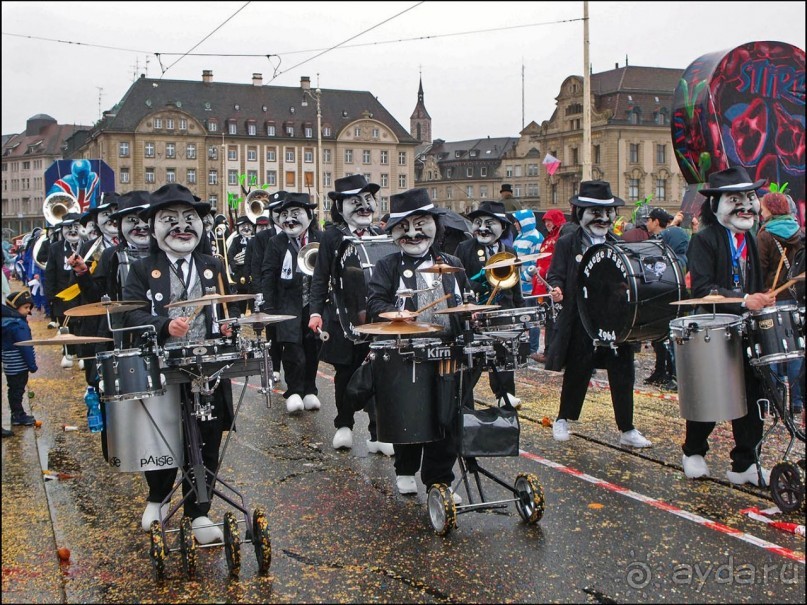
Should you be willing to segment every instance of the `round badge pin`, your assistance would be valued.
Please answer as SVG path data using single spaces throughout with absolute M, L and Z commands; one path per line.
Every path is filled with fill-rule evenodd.
M 575 258 L 576 262 L 579 263 L 582 261 L 583 256 L 578 254 Z
M 408 269 L 405 269 L 403 273 L 404 277 L 409 278 L 413 277 L 414 274 L 412 270 Z
M 212 270 L 208 269 L 207 268 L 204 272 L 204 277 L 207 279 L 211 279 L 213 278 L 213 274 Z
M 154 295 L 155 300 L 159 302 L 160 301 L 163 299 L 163 294 L 159 292 Z
M 161 276 L 161 272 L 157 269 L 154 269 L 151 274 L 152 278 L 157 279 Z
M 483 250 L 479 249 L 478 251 L 477 249 L 477 256 L 481 258 L 485 256 L 485 252 Z

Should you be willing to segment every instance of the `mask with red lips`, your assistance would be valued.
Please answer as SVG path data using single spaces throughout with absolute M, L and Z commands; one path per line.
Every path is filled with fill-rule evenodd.
M 478 216 L 473 219 L 472 226 L 472 233 L 479 244 L 486 245 L 491 245 L 499 240 L 504 230 L 502 223 L 498 220 L 489 216 Z
M 312 219 L 306 209 L 298 206 L 291 206 L 284 209 L 278 213 L 278 218 L 281 227 L 289 238 L 298 238 L 307 231 Z
M 368 192 L 364 192 L 357 195 L 344 198 L 342 204 L 341 213 L 347 225 L 355 229 L 365 229 L 370 227 L 372 223 L 374 214 L 377 208 L 376 200 L 372 194 Z
M 436 238 L 437 226 L 433 216 L 426 214 L 414 214 L 403 219 L 393 226 L 390 233 L 394 242 L 401 248 L 403 252 L 413 257 L 420 257 L 427 253 Z
M 137 213 L 131 213 L 124 216 L 120 219 L 121 225 L 121 233 L 123 237 L 131 246 L 142 249 L 149 247 L 150 238 L 148 224 L 139 217 Z
M 193 252 L 199 242 L 204 229 L 203 223 L 201 218 L 194 208 L 187 204 L 178 203 L 170 205 L 156 211 L 153 221 L 154 236 L 160 249 L 178 256 L 185 256 Z
M 586 207 L 580 216 L 579 222 L 582 228 L 588 233 L 596 237 L 605 237 L 612 226 L 616 217 L 616 210 L 610 207 L 606 208 L 590 207 Z
M 718 222 L 733 233 L 743 233 L 751 230 L 760 212 L 760 203 L 755 191 L 723 193 L 719 199 L 715 213 Z

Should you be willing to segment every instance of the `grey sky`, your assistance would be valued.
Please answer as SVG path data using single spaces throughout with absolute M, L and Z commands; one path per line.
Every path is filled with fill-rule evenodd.
M 93 124 L 99 117 L 99 86 L 102 90 L 100 110 L 109 109 L 123 97 L 132 82 L 136 63 L 152 78 L 199 80 L 204 69 L 212 69 L 216 81 L 251 83 L 252 72 L 262 72 L 264 82 L 284 86 L 297 86 L 302 75 L 322 87 L 371 91 L 406 129 L 415 104 L 420 70 L 422 74 L 426 106 L 433 120 L 433 135 L 450 141 L 489 136 L 516 136 L 522 126 L 522 60 L 524 67 L 525 123 L 550 119 L 562 80 L 570 74 L 583 74 L 583 2 L 250 2 L 2 2 L 2 134 L 23 131 L 27 117 L 46 112 L 60 123 Z M 658 67 L 685 68 L 699 56 L 757 40 L 779 40 L 805 49 L 805 2 L 594 2 L 590 2 L 590 60 L 596 73 L 614 68 L 615 63 Z M 181 56 L 166 53 L 185 53 L 198 44 L 195 53 L 261 55 L 256 57 Z M 301 62 L 350 39 L 345 45 L 298 66 Z M 17 35 L 60 40 L 75 44 L 60 43 Z

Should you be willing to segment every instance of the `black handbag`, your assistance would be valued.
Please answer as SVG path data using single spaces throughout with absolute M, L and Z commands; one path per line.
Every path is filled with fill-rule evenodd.
M 517 411 L 508 401 L 505 405 L 473 410 L 463 406 L 460 448 L 460 456 L 468 457 L 519 456 L 519 447 L 520 427 Z
M 346 387 L 345 395 L 349 400 L 354 402 L 354 410 L 358 412 L 364 409 L 368 400 L 374 396 L 375 392 L 373 381 L 372 364 L 369 359 L 365 359 L 365 361 L 359 366 L 351 377 Z

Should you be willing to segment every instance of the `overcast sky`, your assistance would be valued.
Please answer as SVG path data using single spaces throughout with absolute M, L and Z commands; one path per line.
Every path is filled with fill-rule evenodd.
M 452 141 L 489 136 L 517 136 L 523 125 L 550 119 L 561 83 L 568 75 L 583 73 L 583 2 L 85 2 L 3 2 L 2 7 L 2 134 L 21 133 L 29 116 L 45 112 L 63 124 L 93 125 L 102 111 L 109 109 L 125 95 L 136 73 L 163 79 L 199 80 L 204 69 L 212 69 L 215 81 L 250 83 L 253 72 L 262 72 L 265 85 L 298 86 L 301 76 L 310 76 L 312 85 L 327 88 L 371 91 L 406 129 L 417 99 L 418 79 L 422 71 L 426 107 L 432 117 L 433 137 Z M 628 64 L 683 69 L 700 56 L 759 40 L 779 40 L 805 49 L 805 2 L 594 2 L 589 3 L 590 61 L 596 73 Z M 258 56 L 180 56 L 193 48 L 192 53 Z

